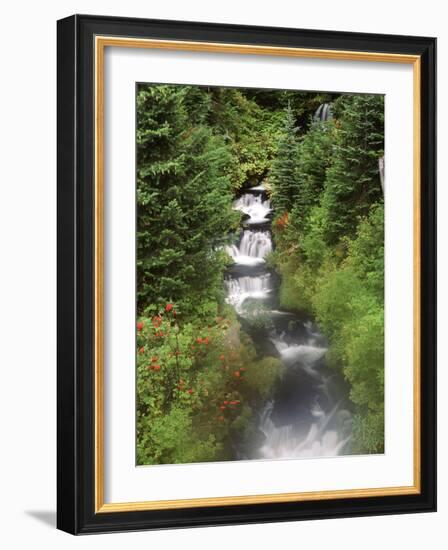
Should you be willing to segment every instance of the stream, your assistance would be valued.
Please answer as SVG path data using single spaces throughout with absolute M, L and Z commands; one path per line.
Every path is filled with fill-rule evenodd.
M 237 445 L 236 454 L 238 459 L 268 459 L 334 456 L 348 453 L 352 427 L 352 416 L 349 410 L 348 389 L 342 378 L 326 366 L 325 359 L 328 343 L 313 320 L 280 308 L 278 292 L 281 276 L 266 265 L 266 258 L 273 248 L 271 226 L 272 208 L 264 186 L 260 185 L 247 190 L 235 200 L 233 208 L 244 213 L 240 235 L 235 243 L 226 248 L 235 263 L 227 271 L 225 278 L 227 302 L 234 307 L 242 326 L 254 341 L 259 360 L 265 357 L 278 357 L 284 365 L 284 371 L 280 380 L 274 388 L 273 396 L 256 409 L 258 438 Z M 254 316 L 263 321 L 254 325 Z

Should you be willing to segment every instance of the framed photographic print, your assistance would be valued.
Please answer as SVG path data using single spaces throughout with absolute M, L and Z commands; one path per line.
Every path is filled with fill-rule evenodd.
M 435 336 L 436 332 L 435 283 L 435 39 L 429 38 L 75 15 L 58 22 L 58 528 L 74 534 L 189 526 L 215 525 L 429 511 L 435 510 Z

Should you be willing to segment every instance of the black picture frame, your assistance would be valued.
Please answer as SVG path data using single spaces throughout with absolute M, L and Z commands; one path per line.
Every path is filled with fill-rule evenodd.
M 57 30 L 58 152 L 57 156 L 58 200 L 58 310 L 57 435 L 58 439 L 57 474 L 57 528 L 75 534 L 135 530 L 363 516 L 436 511 L 436 113 L 436 42 L 434 38 L 263 27 L 77 15 L 58 21 Z M 219 506 L 95 513 L 95 449 L 94 332 L 95 298 L 94 293 L 95 259 L 94 231 L 95 219 L 94 172 L 95 157 L 94 98 L 94 39 L 96 35 L 284 47 L 416 55 L 421 59 L 421 226 L 421 304 L 420 330 L 421 346 L 421 490 L 418 494 Z

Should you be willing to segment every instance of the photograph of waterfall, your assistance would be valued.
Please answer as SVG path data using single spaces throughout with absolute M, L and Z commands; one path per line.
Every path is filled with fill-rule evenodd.
M 137 199 L 136 444 L 136 465 L 176 464 L 244 460 L 303 459 L 384 453 L 384 95 L 139 83 L 136 88 Z

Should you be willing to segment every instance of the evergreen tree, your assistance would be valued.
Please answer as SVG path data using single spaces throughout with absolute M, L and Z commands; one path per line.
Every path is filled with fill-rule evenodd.
M 228 233 L 233 217 L 231 206 L 230 183 L 225 174 L 229 156 L 221 138 L 212 134 L 209 128 L 191 124 L 185 104 L 190 89 L 177 86 L 157 86 L 145 85 L 140 87 L 137 98 L 137 281 L 138 310 L 142 311 L 149 305 L 173 301 L 180 305 L 184 312 L 198 311 L 214 306 L 222 291 L 221 283 L 224 259 L 216 244 L 216 237 Z
M 336 123 L 339 127 L 336 137 L 332 162 L 328 169 L 322 203 L 327 212 L 326 229 L 326 239 L 329 244 L 334 244 L 343 236 L 355 236 L 359 217 L 367 214 L 371 205 L 383 198 L 379 175 L 378 160 L 384 153 L 384 97 L 379 95 L 347 95 L 341 97 L 334 103 Z
M 297 128 L 293 111 L 289 103 L 285 111 L 284 130 L 278 145 L 277 155 L 274 161 L 270 175 L 270 181 L 272 185 L 272 193 L 277 215 L 281 215 L 290 211 L 294 204 L 298 193 L 298 186 L 296 170 L 297 154 L 298 145 L 296 137 Z
M 298 184 L 293 217 L 297 218 L 294 222 L 298 228 L 303 228 L 306 223 L 312 207 L 318 204 L 321 198 L 322 191 L 325 183 L 326 171 L 330 164 L 332 156 L 332 144 L 334 137 L 333 129 L 334 125 L 333 121 L 325 122 L 313 122 L 310 129 L 302 138 L 299 145 L 297 157 L 296 177 Z

